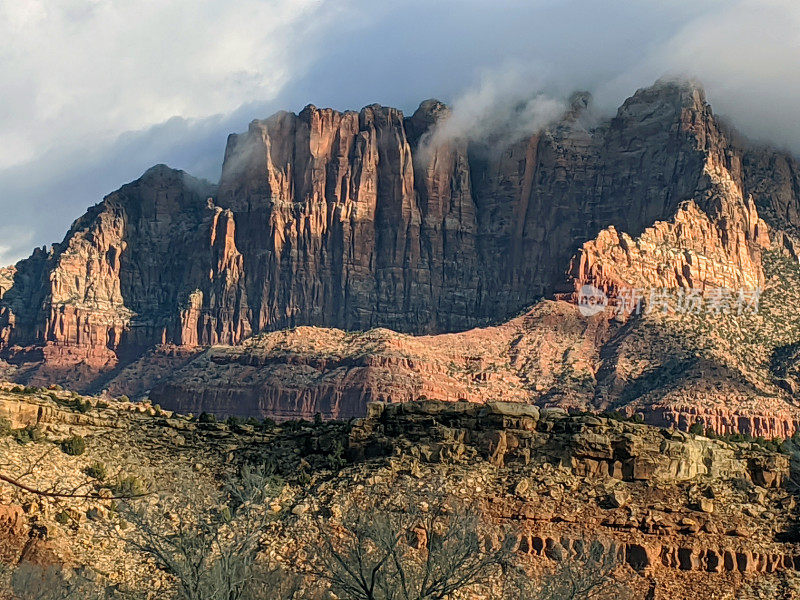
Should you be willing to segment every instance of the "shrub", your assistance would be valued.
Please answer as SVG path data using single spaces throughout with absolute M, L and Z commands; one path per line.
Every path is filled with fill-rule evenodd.
M 144 495 L 147 491 L 145 483 L 138 477 L 134 475 L 128 475 L 119 478 L 114 484 L 111 489 L 115 496 L 126 497 L 134 497 Z
M 4 417 L 0 417 L 0 436 L 6 436 L 12 434 L 13 430 L 11 421 Z
M 13 435 L 19 444 L 26 444 L 30 442 L 42 442 L 45 438 L 44 432 L 37 426 L 29 425 L 24 428 L 13 431 Z
M 623 422 L 629 422 L 633 423 L 640 424 L 644 423 L 644 419 L 641 414 L 637 413 L 629 417 L 624 413 L 615 409 L 614 411 L 607 411 L 599 414 L 600 416 L 612 420 Z
M 74 435 L 61 443 L 61 448 L 63 452 L 71 456 L 78 456 L 83 454 L 86 449 L 86 444 L 84 438 L 78 435 Z
M 202 412 L 198 418 L 198 423 L 205 423 L 209 424 L 218 422 L 216 416 L 210 413 Z
M 71 404 L 71 408 L 81 413 L 85 413 L 92 409 L 92 405 L 88 400 L 84 401 L 80 396 L 76 397 Z
M 65 511 L 60 511 L 55 515 L 55 520 L 58 524 L 62 525 L 67 525 L 70 521 L 69 514 Z
M 478 532 L 483 526 L 479 512 L 466 507 L 453 509 L 435 505 L 424 513 L 411 507 L 402 513 L 393 513 L 371 506 L 353 507 L 342 515 L 341 523 L 335 526 L 321 522 L 321 536 L 306 548 L 313 563 L 321 565 L 316 575 L 337 597 L 355 600 L 371 600 L 375 598 L 409 598 L 429 600 L 459 597 L 488 597 L 478 592 L 503 573 L 513 557 L 513 536 L 509 535 L 501 545 L 485 544 Z M 585 587 L 574 587 L 558 598 L 587 598 L 595 596 L 579 594 Z M 540 598 L 531 594 L 514 594 L 514 598 Z M 413 547 L 421 540 L 428 541 L 424 550 Z
M 121 402 L 130 402 L 130 400 L 128 396 L 126 395 L 122 395 L 117 399 Z
M 337 471 L 344 467 L 347 463 L 345 456 L 345 450 L 342 441 L 337 439 L 333 445 L 330 453 L 327 457 L 328 464 L 331 469 Z
M 283 427 L 286 431 L 291 432 L 297 432 L 301 430 L 303 426 L 308 424 L 307 420 L 301 419 L 294 419 L 283 422 Z
M 11 576 L 10 589 L 5 590 L 13 593 L 11 597 L 23 600 L 50 600 L 81 599 L 88 600 L 108 597 L 98 584 L 81 573 L 68 572 L 60 566 L 39 566 L 25 560 L 17 566 Z
M 694 422 L 689 428 L 688 433 L 696 435 L 703 435 L 705 431 L 704 425 L 700 422 Z
M 24 395 L 31 395 L 39 392 L 39 388 L 31 386 L 19 387 L 21 386 L 14 386 L 10 391 L 12 393 Z
M 104 463 L 97 461 L 86 468 L 85 472 L 87 476 L 101 481 L 105 480 L 108 474 L 107 469 Z

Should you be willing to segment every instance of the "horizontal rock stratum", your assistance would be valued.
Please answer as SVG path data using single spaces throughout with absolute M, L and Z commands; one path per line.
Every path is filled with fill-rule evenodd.
M 450 112 L 441 102 L 425 100 L 410 118 L 397 109 L 373 105 L 352 113 L 308 106 L 298 114 L 281 112 L 228 139 L 220 182 L 217 186 L 159 164 L 79 217 L 62 242 L 0 272 L 0 366 L 4 375 L 25 383 L 65 383 L 83 390 L 111 389 L 134 396 L 151 389 L 182 407 L 192 382 L 176 378 L 175 369 L 186 366 L 213 344 L 237 347 L 253 336 L 304 325 L 360 332 L 378 327 L 415 335 L 444 334 L 507 321 L 544 298 L 570 299 L 587 282 L 612 295 L 625 287 L 666 289 L 763 288 L 794 277 L 800 201 L 800 165 L 788 154 L 748 143 L 717 118 L 694 83 L 662 81 L 629 97 L 612 119 L 595 121 L 586 93 L 574 95 L 562 118 L 538 132 L 499 146 L 492 140 L 441 139 L 430 134 Z M 773 313 L 763 341 L 742 344 L 716 334 L 727 326 L 715 323 L 710 348 L 695 348 L 704 324 L 669 326 L 657 336 L 661 356 L 654 356 L 648 326 L 635 317 L 627 324 L 578 321 L 572 356 L 551 357 L 553 330 L 542 332 L 544 360 L 518 360 L 513 367 L 521 401 L 599 408 L 620 407 L 685 427 L 698 420 L 721 431 L 739 430 L 768 435 L 791 435 L 800 415 L 790 400 L 797 388 L 791 345 L 800 341 L 795 315 Z M 227 378 L 204 382 L 203 398 L 193 400 L 192 409 L 277 415 L 362 414 L 370 395 L 363 376 L 343 377 L 336 385 L 285 394 L 281 390 L 301 384 L 238 379 L 239 371 Z M 726 390 L 705 389 L 698 381 L 721 380 Z M 469 393 L 477 400 L 503 399 L 489 393 Z M 408 399 L 436 382 L 410 388 Z

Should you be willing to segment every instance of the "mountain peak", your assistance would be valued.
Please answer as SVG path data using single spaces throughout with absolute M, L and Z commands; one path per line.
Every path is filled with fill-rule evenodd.
M 421 137 L 438 121 L 450 113 L 450 108 L 444 103 L 434 98 L 430 98 L 421 102 L 411 117 L 405 119 L 406 132 L 409 140 L 412 144 L 416 144 Z

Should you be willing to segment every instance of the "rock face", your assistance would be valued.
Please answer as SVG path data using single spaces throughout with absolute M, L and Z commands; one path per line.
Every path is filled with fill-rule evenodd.
M 752 200 L 745 204 L 739 195 L 738 202 L 724 204 L 738 210 L 714 220 L 692 200 L 680 206 L 675 215 L 669 222 L 660 221 L 648 228 L 635 240 L 625 233 L 619 233 L 613 226 L 601 231 L 597 237 L 585 243 L 573 261 L 571 269 L 577 290 L 588 282 L 612 297 L 631 289 L 698 289 L 711 288 L 735 290 L 753 290 L 763 288 L 764 280 L 760 257 L 760 251 L 771 246 L 766 224 L 759 218 Z
M 395 109 L 374 105 L 353 113 L 307 107 L 297 115 L 284 112 L 253 122 L 246 133 L 229 136 L 219 187 L 159 165 L 114 193 L 77 220 L 63 241 L 0 273 L 0 369 L 18 380 L 40 385 L 58 381 L 79 389 L 148 390 L 187 409 L 292 416 L 361 414 L 367 400 L 445 395 L 490 400 L 503 388 L 524 400 L 600 409 L 630 402 L 632 366 L 613 324 L 575 326 L 585 332 L 569 339 L 570 355 L 557 357 L 556 327 L 546 326 L 533 345 L 544 358 L 538 362 L 509 342 L 505 350 L 522 358 L 509 368 L 511 384 L 496 385 L 489 374 L 484 391 L 472 383 L 435 384 L 433 375 L 413 384 L 387 385 L 404 360 L 351 353 L 350 364 L 299 356 L 290 370 L 302 365 L 321 374 L 319 381 L 295 385 L 253 355 L 253 347 L 204 353 L 206 345 L 238 345 L 254 335 L 302 325 L 361 331 L 379 326 L 417 335 L 459 331 L 509 319 L 544 296 L 568 297 L 587 282 L 613 295 L 620 288 L 763 287 L 767 280 L 763 255 L 772 250 L 797 259 L 795 237 L 800 227 L 799 167 L 791 157 L 747 144 L 717 120 L 696 84 L 662 81 L 631 96 L 611 119 L 590 127 L 584 115 L 589 96 L 577 95 L 561 119 L 544 130 L 499 148 L 489 140 L 445 139 L 428 135 L 450 112 L 441 102 L 425 100 L 410 118 Z M 171 376 L 171 367 L 186 369 L 196 355 L 219 366 L 253 360 L 248 391 L 232 378 L 227 385 L 209 382 L 201 392 Z M 790 409 L 777 424 L 753 426 L 753 431 L 792 431 L 796 418 Z M 688 398 L 682 390 L 675 402 L 650 412 L 667 415 Z M 462 358 L 449 353 L 454 364 L 469 362 L 469 343 L 461 343 Z M 198 405 L 183 406 L 191 390 Z M 446 373 L 440 361 L 428 373 Z M 431 345 L 442 348 L 452 339 L 445 337 Z
M 239 415 L 284 419 L 311 418 L 318 412 L 325 418 L 348 418 L 363 415 L 367 402 L 401 402 L 424 398 L 443 401 L 467 400 L 478 404 L 501 399 L 526 403 L 560 393 L 565 402 L 574 395 L 583 401 L 590 390 L 582 388 L 584 373 L 592 373 L 599 361 L 598 344 L 611 336 L 614 326 L 604 319 L 583 320 L 572 305 L 562 302 L 543 302 L 527 314 L 497 326 L 450 334 L 413 336 L 379 328 L 362 333 L 349 333 L 342 330 L 304 327 L 254 336 L 239 346 L 210 348 L 172 371 L 150 390 L 151 399 L 166 408 L 196 414 L 205 410 L 225 417 L 235 405 Z M 576 373 L 576 380 L 570 380 L 566 372 Z
M 234 421 L 226 423 L 165 412 L 152 405 L 78 396 L 65 390 L 24 390 L 0 381 L 0 416 L 15 419 L 15 427 L 37 425 L 44 439 L 22 445 L 10 436 L 0 437 L 5 476 L 51 492 L 73 492 L 63 497 L 36 496 L 0 481 L 0 564 L 12 567 L 22 561 L 69 566 L 80 574 L 89 565 L 97 572 L 91 579 L 103 587 L 171 595 L 170 578 L 135 544 L 137 529 L 128 527 L 126 540 L 108 534 L 117 522 L 116 502 L 107 493 L 116 473 L 101 482 L 85 475 L 99 464 L 114 472 L 146 477 L 151 489 L 167 489 L 179 480 L 210 495 L 241 469 L 267 464 L 286 485 L 267 500 L 270 512 L 281 515 L 261 537 L 264 553 L 295 567 L 308 565 L 305 549 L 319 541 L 318 523 L 323 519 L 336 528 L 354 507 L 361 515 L 375 507 L 407 516 L 414 506 L 427 515 L 443 499 L 452 507 L 470 506 L 482 517 L 476 532 L 488 543 L 506 541 L 530 576 L 555 568 L 566 559 L 584 557 L 589 543 L 617 556 L 619 564 L 613 575 L 636 598 L 750 597 L 783 598 L 800 570 L 799 515 L 795 487 L 797 444 L 787 441 L 781 454 L 758 444 L 717 440 L 621 420 L 506 402 L 418 402 L 368 405 L 366 419 L 281 424 Z M 57 450 L 59 442 L 73 434 L 86 437 L 86 451 L 77 457 Z M 407 541 L 419 549 L 432 538 L 416 534 Z M 102 490 L 99 495 L 74 496 L 75 489 Z M 6 571 L 0 580 L 2 589 L 10 588 Z M 748 593 L 748 586 L 758 587 L 762 593 Z
M 391 405 L 369 405 L 366 419 L 357 420 L 349 434 L 348 452 L 356 461 L 386 456 L 393 473 L 408 473 L 416 489 L 447 489 L 448 481 L 439 473 L 458 473 L 456 491 L 464 497 L 479 498 L 484 511 L 499 523 L 515 522 L 514 549 L 523 555 L 551 564 L 573 554 L 579 555 L 587 540 L 602 539 L 606 551 L 619 553 L 619 559 L 644 576 L 658 575 L 657 597 L 689 597 L 705 576 L 715 580 L 716 590 L 733 587 L 729 574 L 760 574 L 799 570 L 797 544 L 786 535 L 782 521 L 796 509 L 795 497 L 783 487 L 789 472 L 789 456 L 769 452 L 752 444 L 730 443 L 628 422 L 501 402 L 484 404 L 425 401 Z M 391 494 L 402 488 L 402 478 L 368 490 L 368 494 Z M 462 465 L 491 463 L 483 478 L 476 469 L 459 471 Z M 692 572 L 684 583 L 679 572 Z
M 228 301 L 227 312 L 245 324 L 243 331 L 260 331 L 304 324 L 359 329 L 381 326 L 404 332 L 423 333 L 458 330 L 514 314 L 540 296 L 550 294 L 564 284 L 564 269 L 577 247 L 609 224 L 636 234 L 655 221 L 673 216 L 680 202 L 694 198 L 707 183 L 706 165 L 710 151 L 725 152 L 710 111 L 699 90 L 689 85 L 664 83 L 640 92 L 625 103 L 614 120 L 587 131 L 574 110 L 550 129 L 494 153 L 481 142 L 449 140 L 432 149 L 420 149 L 420 131 L 443 111 L 438 103 L 426 102 L 409 120 L 393 109 L 373 105 L 356 114 L 308 107 L 298 115 L 283 113 L 252 123 L 248 132 L 229 139 L 217 203 L 232 213 L 237 228 L 236 243 L 244 268 L 245 285 Z M 219 300 L 205 292 L 199 306 L 204 313 L 219 311 Z
M 560 409 L 544 409 L 508 402 L 492 402 L 482 405 L 466 402 L 421 401 L 386 405 L 379 403 L 369 405 L 367 416 L 351 430 L 349 448 L 358 457 L 388 455 L 396 452 L 394 445 L 409 444 L 399 452 L 410 451 L 414 446 L 419 457 L 428 462 L 448 461 L 468 446 L 474 447 L 482 458 L 502 468 L 507 462 L 529 464 L 532 460 L 548 462 L 554 466 L 564 468 L 581 477 L 610 477 L 617 480 L 668 483 L 691 480 L 701 476 L 717 479 L 742 478 L 764 487 L 781 487 L 789 475 L 789 456 L 747 449 L 749 445 L 735 445 L 702 437 L 593 416 L 570 416 Z M 617 498 L 612 502 L 620 509 L 626 503 Z
M 17 270 L 13 267 L 7 267 L 3 268 L 0 268 L 0 300 L 5 293 L 13 286 L 14 275 Z
M 76 375 L 79 381 L 91 381 L 98 371 L 113 369 L 125 354 L 137 353 L 159 341 L 180 335 L 179 308 L 188 288 L 207 268 L 213 252 L 213 238 L 205 254 L 196 254 L 203 238 L 214 237 L 210 226 L 218 212 L 208 208 L 207 200 L 213 193 L 214 187 L 166 167 L 158 166 L 149 170 L 137 181 L 122 187 L 75 222 L 64 240 L 50 251 L 39 249 L 29 258 L 17 264 L 12 285 L 3 296 L 0 308 L 0 345 L 7 347 L 36 345 L 44 360 L 43 377 L 64 380 Z
M 720 219 L 730 211 L 739 221 L 758 218 L 748 205 L 727 205 L 709 181 L 732 176 L 716 186 L 741 186 L 743 174 L 699 89 L 689 84 L 660 83 L 629 98 L 613 120 L 587 130 L 575 109 L 546 131 L 512 144 L 502 152 L 488 150 L 482 142 L 454 140 L 420 151 L 422 133 L 446 112 L 439 103 L 425 102 L 410 119 L 391 107 L 369 106 L 358 113 L 308 107 L 299 114 L 279 113 L 264 121 L 254 121 L 246 133 L 229 137 L 219 190 L 160 166 L 111 195 L 77 222 L 60 246 L 20 263 L 10 294 L 4 298 L 3 338 L 5 345 L 46 343 L 117 350 L 167 341 L 182 344 L 238 343 L 252 333 L 303 324 L 358 329 L 380 326 L 416 333 L 459 330 L 506 317 L 566 284 L 564 273 L 573 252 L 607 226 L 636 236 L 656 220 L 672 218 L 681 202 L 692 200 Z M 747 222 L 746 236 L 763 239 L 757 222 Z
M 649 424 L 686 430 L 696 424 L 720 434 L 739 433 L 770 438 L 791 436 L 800 426 L 800 413 L 791 399 L 772 374 L 769 347 L 796 336 L 773 311 L 776 306 L 794 305 L 795 297 L 776 286 L 764 293 L 761 315 L 725 316 L 697 315 L 691 321 L 679 315 L 641 315 L 624 322 L 598 315 L 587 319 L 573 305 L 562 301 L 542 301 L 527 313 L 501 325 L 451 334 L 412 336 L 378 328 L 364 333 L 308 327 L 257 335 L 236 347 L 213 347 L 190 357 L 176 356 L 173 348 L 156 354 L 171 367 L 149 391 L 150 398 L 166 408 L 195 414 L 205 411 L 224 416 L 235 410 L 238 415 L 284 419 L 311 418 L 318 413 L 327 419 L 363 416 L 367 402 L 401 402 L 420 399 L 482 403 L 508 401 L 594 412 L 619 410 L 630 416 L 639 415 Z M 123 373 L 109 384 L 118 394 L 158 362 L 150 356 L 130 366 L 136 377 Z M 768 261 L 766 271 L 770 286 L 774 286 L 773 267 Z M 741 338 L 740 331 L 749 331 L 750 339 Z

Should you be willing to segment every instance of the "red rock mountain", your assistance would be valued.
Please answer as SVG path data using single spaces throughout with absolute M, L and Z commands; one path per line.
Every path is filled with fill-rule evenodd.
M 218 187 L 160 165 L 113 193 L 75 222 L 64 241 L 0 272 L 0 346 L 7 376 L 28 383 L 66 382 L 79 388 L 137 392 L 162 385 L 161 402 L 170 403 L 165 376 L 196 359 L 209 344 L 237 345 L 256 334 L 307 325 L 353 331 L 382 327 L 413 335 L 455 332 L 510 319 L 543 297 L 562 297 L 588 282 L 612 293 L 621 288 L 759 287 L 765 285 L 764 252 L 796 257 L 794 237 L 800 227 L 800 165 L 789 155 L 743 141 L 715 117 L 696 84 L 663 81 L 633 94 L 610 120 L 587 125 L 588 94 L 576 94 L 562 119 L 540 132 L 499 147 L 490 140 L 451 139 L 430 148 L 427 135 L 449 111 L 442 103 L 426 100 L 410 118 L 395 109 L 374 105 L 353 113 L 307 107 L 297 115 L 284 112 L 252 122 L 246 133 L 230 136 Z M 367 396 L 363 382 L 350 382 L 358 399 L 340 411 L 331 399 L 343 389 L 312 392 L 302 386 L 291 410 L 281 405 L 280 384 L 260 382 L 246 402 L 237 394 L 214 410 L 234 413 L 242 401 L 255 414 L 306 415 L 319 411 L 335 416 L 359 413 Z M 620 382 L 598 387 L 598 377 L 611 368 L 605 348 L 618 324 L 609 323 L 584 345 L 599 356 L 588 370 L 594 380 L 588 403 L 595 406 L 621 401 Z M 522 371 L 524 400 L 540 402 L 548 374 Z M 788 407 L 785 429 L 792 430 L 794 414 Z M 180 383 L 172 379 L 169 392 L 179 397 Z M 208 394 L 223 384 L 206 381 Z M 258 392 L 278 401 L 258 402 Z M 244 385 L 229 378 L 224 386 Z

